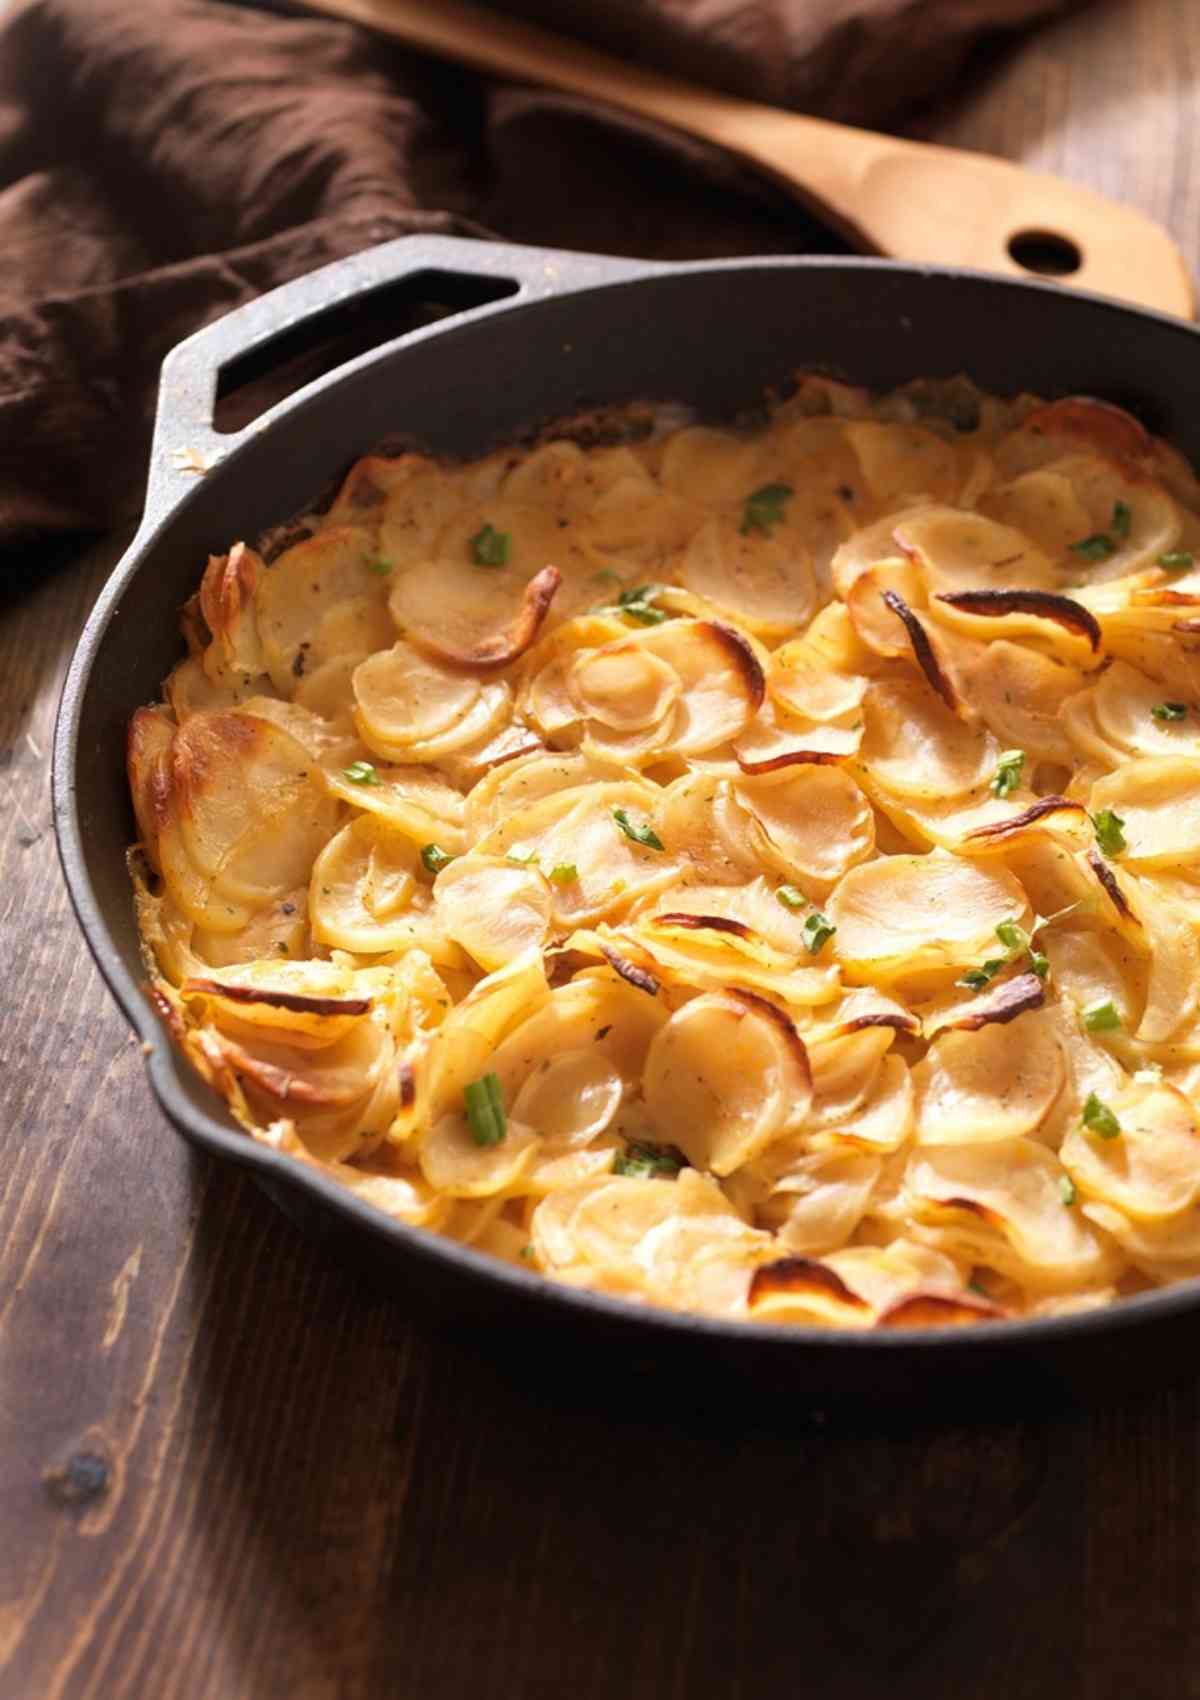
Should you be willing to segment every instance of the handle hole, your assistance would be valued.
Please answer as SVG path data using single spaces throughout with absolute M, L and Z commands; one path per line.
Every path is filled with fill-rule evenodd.
M 240 431 L 273 406 L 307 384 L 373 348 L 423 326 L 516 294 L 520 285 L 513 279 L 475 277 L 429 269 L 398 281 L 386 283 L 351 300 L 333 304 L 225 364 L 219 372 L 213 426 L 222 435 Z
M 1015 262 L 1027 271 L 1044 276 L 1067 276 L 1079 270 L 1083 260 L 1082 252 L 1074 241 L 1054 232 L 1039 230 L 1026 230 L 1015 233 L 1008 242 L 1008 253 Z

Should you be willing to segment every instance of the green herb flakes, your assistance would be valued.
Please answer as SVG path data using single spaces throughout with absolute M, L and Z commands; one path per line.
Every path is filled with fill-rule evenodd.
M 1059 1179 L 1059 1192 L 1064 1206 L 1069 1207 L 1075 1205 L 1077 1198 L 1077 1190 L 1075 1184 L 1069 1174 L 1064 1173 Z
M 1183 572 L 1191 569 L 1194 563 L 1192 552 L 1182 551 L 1171 551 L 1160 554 L 1157 559 L 1158 565 L 1168 571 L 1175 572 Z
M 1085 1102 L 1081 1118 L 1082 1124 L 1102 1139 L 1109 1140 L 1119 1137 L 1122 1131 L 1119 1121 L 1111 1108 L 1104 1103 L 1092 1091 Z
M 1111 998 L 1097 998 L 1093 1003 L 1085 1003 L 1081 1012 L 1084 1027 L 1092 1034 L 1111 1034 L 1120 1027 L 1120 1011 Z
M 1007 964 L 1007 958 L 987 959 L 980 967 L 967 970 L 956 983 L 960 987 L 978 992 L 984 989 L 1003 969 Z
M 824 945 L 836 932 L 836 928 L 821 911 L 813 910 L 805 919 L 802 929 L 803 940 L 811 954 L 818 954 Z
M 573 883 L 578 880 L 578 871 L 575 864 L 558 864 L 550 870 L 549 877 L 552 882 L 559 885 L 565 885 Z
M 366 559 L 364 563 L 366 570 L 379 577 L 387 576 L 392 570 L 392 562 L 384 557 L 372 559 Z
M 635 825 L 630 819 L 628 812 L 622 808 L 615 808 L 612 812 L 613 819 L 622 833 L 632 841 L 646 848 L 661 852 L 665 849 L 663 843 L 649 824 Z
M 490 523 L 485 523 L 481 529 L 470 538 L 471 557 L 474 564 L 486 567 L 500 567 L 508 564 L 511 552 L 511 537 L 509 533 L 496 530 Z
M 784 885 L 776 889 L 775 895 L 778 902 L 789 910 L 796 911 L 805 907 L 807 901 L 803 893 L 796 887 L 792 885 Z
M 1025 761 L 1025 752 L 1019 748 L 1002 751 L 998 759 L 995 773 L 990 783 L 990 789 L 996 798 L 1006 798 L 1018 787 Z
M 345 777 L 353 783 L 360 785 L 379 785 L 381 780 L 373 764 L 365 761 L 358 760 L 342 770 Z
M 435 843 L 428 843 L 420 849 L 420 858 L 426 870 L 435 875 L 448 865 L 454 858 Z
M 480 1079 L 467 1085 L 464 1089 L 465 1110 L 474 1143 L 481 1147 L 490 1147 L 503 1142 L 507 1131 L 507 1121 L 499 1079 L 494 1072 L 489 1072 Z
M 1125 539 L 1129 537 L 1132 520 L 1132 513 L 1129 505 L 1118 499 L 1114 504 L 1111 523 L 1112 532 L 1120 539 Z
M 1105 808 L 1091 816 L 1099 848 L 1106 857 L 1113 857 L 1123 852 L 1128 847 L 1123 832 L 1125 821 L 1110 808 Z
M 1117 546 L 1109 535 L 1102 533 L 1096 533 L 1071 544 L 1070 549 L 1088 561 L 1101 562 L 1106 560 L 1116 553 Z
M 1082 1016 L 1084 1027 L 1091 1032 L 1101 1032 L 1119 1030 L 1122 1024 L 1120 1013 L 1111 999 L 1098 999 L 1082 1007 Z
M 661 586 L 649 584 L 624 590 L 618 597 L 617 607 L 621 613 L 647 626 L 662 623 L 668 618 L 667 612 L 652 605 L 654 599 L 661 591 Z
M 1162 723 L 1172 723 L 1181 721 L 1186 717 L 1188 710 L 1185 703 L 1167 701 L 1154 705 L 1151 710 L 1152 717 L 1156 721 Z
M 784 521 L 786 503 L 793 493 L 793 488 L 786 483 L 774 482 L 758 487 L 745 501 L 740 531 L 743 536 L 756 531 L 769 536 L 773 528 Z
M 506 861 L 518 866 L 528 866 L 535 863 L 537 854 L 535 850 L 521 851 L 510 849 L 506 855 Z
M 674 1179 L 686 1164 L 684 1157 L 672 1147 L 659 1146 L 639 1141 L 629 1141 L 624 1152 L 616 1152 L 611 1170 L 614 1174 L 630 1178 L 645 1178 L 664 1177 Z
M 997 924 L 995 930 L 996 936 L 1011 954 L 1016 954 L 1029 949 L 1029 935 L 1013 921 L 1009 920 Z

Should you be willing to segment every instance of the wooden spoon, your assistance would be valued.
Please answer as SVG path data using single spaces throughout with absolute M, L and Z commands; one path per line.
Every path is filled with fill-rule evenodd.
M 776 180 L 860 249 L 917 262 L 963 265 L 1023 276 L 1032 272 L 1148 307 L 1191 318 L 1195 304 L 1191 280 L 1179 249 L 1165 230 L 1141 212 L 1085 188 L 993 157 L 869 132 L 730 97 L 630 64 L 461 0 L 304 0 L 309 8 L 356 21 L 416 47 L 518 81 L 544 84 L 621 107 L 716 143 Z

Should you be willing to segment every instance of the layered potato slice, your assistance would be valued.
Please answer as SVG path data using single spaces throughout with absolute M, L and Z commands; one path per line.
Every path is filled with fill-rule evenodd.
M 751 640 L 734 628 L 713 620 L 671 619 L 596 645 L 606 629 L 589 620 L 574 621 L 539 658 L 543 665 L 528 678 L 522 702 L 537 729 L 551 742 L 578 744 L 591 756 L 642 767 L 668 754 L 681 758 L 699 755 L 733 740 L 749 726 L 765 690 L 761 660 Z
M 940 850 L 926 856 L 908 855 L 880 856 L 851 870 L 838 885 L 830 901 L 830 916 L 837 928 L 833 949 L 844 973 L 859 983 L 885 982 L 924 970 L 972 964 L 994 945 L 997 925 L 1010 921 L 1025 928 L 1031 918 L 1028 903 L 1020 884 L 1005 869 L 965 861 Z
M 219 933 L 237 931 L 275 900 L 307 882 L 314 861 L 336 822 L 336 809 L 321 787 L 312 757 L 296 739 L 272 722 L 237 709 L 192 716 L 172 733 L 168 749 L 160 750 L 153 777 L 143 780 L 136 776 L 149 756 L 150 736 L 139 738 L 134 760 L 136 785 L 147 795 L 153 838 L 163 878 L 176 903 L 198 925 Z M 154 739 L 161 735 L 161 723 L 155 723 Z
M 982 397 L 965 379 L 918 382 L 888 396 L 804 374 L 753 423 L 711 424 L 668 404 L 602 414 L 462 464 L 415 452 L 369 454 L 350 468 L 330 503 L 210 557 L 181 617 L 186 653 L 128 731 L 127 766 L 139 841 L 129 856 L 151 996 L 174 1040 L 254 1138 L 335 1180 L 395 1221 L 439 1232 L 529 1272 L 622 1299 L 752 1323 L 855 1330 L 987 1326 L 1097 1307 L 1200 1271 L 1200 482 L 1130 414 L 1098 400 Z
M 904 1194 L 914 1225 L 913 1236 L 950 1256 L 995 1269 L 1033 1293 L 1054 1293 L 1104 1284 L 1120 1267 L 1121 1259 L 1106 1235 L 1098 1233 L 1077 1209 L 1064 1205 L 1062 1182 L 1064 1167 L 1056 1155 L 1027 1137 L 966 1144 L 946 1144 L 922 1149 L 911 1158 L 904 1179 Z

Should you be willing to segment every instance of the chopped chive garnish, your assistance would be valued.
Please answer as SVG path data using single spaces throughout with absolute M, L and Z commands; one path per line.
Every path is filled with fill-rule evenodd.
M 1108 1140 L 1116 1138 L 1121 1134 L 1121 1126 L 1114 1112 L 1092 1092 L 1088 1096 L 1083 1107 L 1081 1123 L 1102 1138 Z
M 435 843 L 428 843 L 420 849 L 420 858 L 427 871 L 436 875 L 451 862 L 454 858 Z
M 1030 939 L 1027 933 L 1012 920 L 1007 920 L 996 925 L 995 932 L 998 938 L 1013 955 L 1029 948 Z
M 780 482 L 774 482 L 762 486 L 750 494 L 745 500 L 740 533 L 747 536 L 754 530 L 769 536 L 774 526 L 783 522 L 785 505 L 794 492 L 791 486 Z
M 1110 808 L 1105 808 L 1091 816 L 1099 848 L 1106 857 L 1117 856 L 1128 847 L 1123 832 L 1125 821 Z
M 675 1178 L 686 1164 L 683 1156 L 672 1147 L 662 1147 L 639 1141 L 629 1141 L 624 1152 L 616 1152 L 611 1170 L 614 1174 L 632 1178 L 652 1178 L 658 1176 Z
M 1167 701 L 1154 705 L 1151 710 L 1152 716 L 1157 722 L 1164 723 L 1178 722 L 1183 720 L 1187 713 L 1187 705 L 1183 703 Z
M 835 933 L 837 929 L 820 911 L 814 910 L 805 919 L 802 929 L 803 940 L 808 950 L 814 955 L 820 952 L 823 946 Z
M 1059 1180 L 1059 1190 L 1063 1205 L 1069 1207 L 1074 1205 L 1077 1199 L 1077 1190 L 1075 1184 L 1069 1174 L 1063 1174 Z
M 550 870 L 549 878 L 552 882 L 562 885 L 573 883 L 578 879 L 578 871 L 575 864 L 559 864 Z
M 507 1131 L 507 1121 L 499 1079 L 494 1072 L 489 1072 L 480 1079 L 467 1085 L 464 1089 L 465 1110 L 474 1143 L 481 1147 L 489 1147 L 503 1142 Z
M 1096 533 L 1071 544 L 1070 549 L 1087 560 L 1098 562 L 1106 560 L 1116 552 L 1116 546 L 1111 537 L 1103 533 Z
M 1030 970 L 1044 979 L 1049 971 L 1049 960 L 1041 953 L 1033 949 L 1029 934 L 1013 920 L 1007 920 L 995 926 L 996 936 L 1006 949 L 1006 957 L 986 959 L 981 966 L 967 970 L 957 982 L 958 986 L 977 992 L 982 990 L 1021 953 L 1028 953 Z
M 991 792 L 998 798 L 1004 798 L 1017 788 L 1025 761 L 1025 751 L 1018 749 L 1010 749 L 1002 752 L 998 758 L 996 770 L 990 784 Z
M 373 574 L 383 577 L 389 574 L 392 569 L 392 562 L 384 557 L 373 559 L 368 559 L 364 561 L 365 568 Z
M 987 959 L 981 966 L 967 970 L 956 983 L 963 988 L 978 991 L 984 989 L 1007 964 L 1007 958 Z
M 1088 1031 L 1097 1032 L 1116 1030 L 1122 1026 L 1120 1013 L 1111 999 L 1098 999 L 1083 1007 L 1082 1012 L 1083 1024 Z
M 1113 531 L 1117 537 L 1124 539 L 1128 537 L 1130 532 L 1132 517 L 1131 508 L 1123 501 L 1119 500 L 1114 503 L 1111 523 Z
M 536 861 L 536 850 L 520 851 L 510 849 L 506 854 L 506 861 L 519 866 L 528 866 Z
M 804 908 L 806 904 L 806 899 L 803 893 L 796 887 L 792 885 L 783 885 L 777 889 L 775 894 L 778 902 L 788 909 L 794 911 Z
M 1180 572 L 1188 570 L 1193 566 L 1193 556 L 1191 552 L 1184 550 L 1163 552 L 1157 559 L 1160 566 L 1169 571 Z
M 373 764 L 360 760 L 343 769 L 344 776 L 353 783 L 361 785 L 377 785 L 382 782 Z
M 648 822 L 638 826 L 631 821 L 627 811 L 622 808 L 615 808 L 612 812 L 614 821 L 623 834 L 632 841 L 655 851 L 663 851 L 664 845 Z
M 471 557 L 475 564 L 488 567 L 499 567 L 507 564 L 510 558 L 511 537 L 509 533 L 496 530 L 490 523 L 486 523 L 470 540 Z
M 618 597 L 617 607 L 621 613 L 643 624 L 650 625 L 664 622 L 668 617 L 665 611 L 652 605 L 653 600 L 659 593 L 662 587 L 652 584 L 648 584 L 624 590 Z

